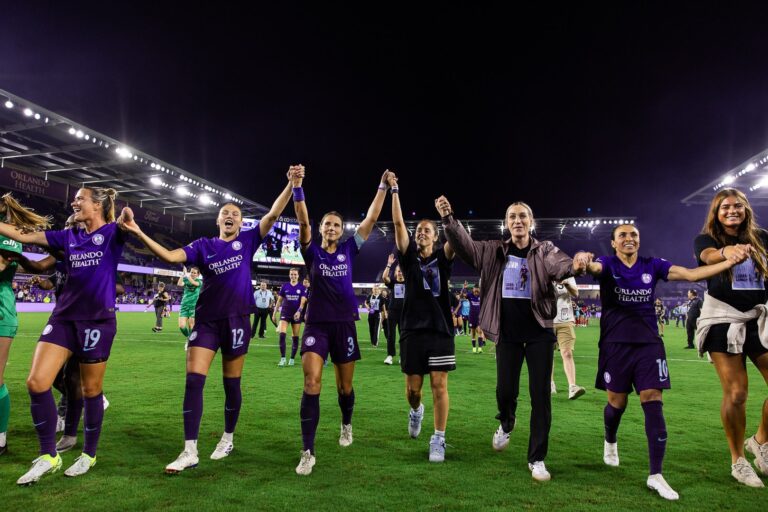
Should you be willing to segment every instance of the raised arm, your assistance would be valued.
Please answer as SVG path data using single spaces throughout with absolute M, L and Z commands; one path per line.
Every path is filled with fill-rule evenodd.
M 274 202 L 269 212 L 262 217 L 259 223 L 260 234 L 263 239 L 266 236 L 287 205 L 291 198 L 293 183 L 295 178 L 299 176 L 303 179 L 304 173 L 304 167 L 301 165 L 290 167 L 287 174 L 288 182 L 283 190 Z
M 396 179 L 394 174 L 388 170 L 383 173 L 374 199 L 369 207 L 366 216 L 360 224 L 356 233 L 366 241 L 373 229 L 382 209 L 387 189 L 392 178 Z
M 399 186 L 396 182 L 392 188 L 392 217 L 395 230 L 395 238 L 397 249 L 401 254 L 405 254 L 407 250 L 410 241 L 410 237 L 405 224 L 402 212 L 399 195 Z M 390 255 L 392 262 L 388 260 L 388 264 L 391 264 L 394 260 L 394 255 Z
M 45 247 L 48 247 L 47 239 L 44 231 L 37 231 L 25 233 L 19 228 L 11 224 L 0 222 L 0 235 L 4 236 L 23 244 L 32 244 Z
M 187 258 L 185 251 L 180 248 L 172 250 L 168 250 L 143 232 L 135 221 L 133 211 L 128 207 L 123 208 L 120 216 L 117 220 L 119 227 L 123 230 L 131 233 L 138 237 L 147 248 L 163 261 L 169 263 L 182 263 L 186 262 Z
M 461 223 L 453 217 L 453 212 L 450 204 L 445 196 L 441 196 L 435 200 L 435 206 L 441 217 L 445 235 L 448 241 L 444 246 L 446 257 L 453 259 L 456 254 L 464 261 L 475 269 L 479 269 L 482 262 L 482 246 L 479 242 L 475 242 L 466 231 Z
M 388 256 L 387 263 L 382 274 L 382 281 L 388 285 L 391 281 L 389 276 L 391 268 L 395 261 L 395 255 L 390 253 Z
M 298 175 L 294 174 L 291 183 L 293 190 L 293 198 L 295 214 L 300 228 L 300 233 L 299 240 L 302 247 L 308 246 L 311 241 L 311 227 L 309 221 L 309 217 L 303 190 L 302 186 L 304 174 Z
M 184 285 L 184 277 L 187 277 L 187 273 L 188 274 L 186 266 L 182 266 L 182 269 L 183 275 L 178 278 L 176 285 L 180 287 Z

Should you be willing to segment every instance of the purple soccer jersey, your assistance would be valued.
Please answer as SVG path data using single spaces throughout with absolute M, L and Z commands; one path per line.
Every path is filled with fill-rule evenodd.
M 329 253 L 313 240 L 306 248 L 302 248 L 302 255 L 309 269 L 312 286 L 312 293 L 309 298 L 306 318 L 307 324 L 316 323 L 341 322 L 355 321 L 359 319 L 358 307 L 352 284 L 352 262 L 359 252 L 363 240 L 356 234 L 337 245 L 336 253 Z
M 237 316 L 249 315 L 256 309 L 252 290 L 250 266 L 254 254 L 262 242 L 258 222 L 253 229 L 240 232 L 234 240 L 227 242 L 218 237 L 210 238 L 201 238 L 184 247 L 188 266 L 196 265 L 204 279 L 195 311 L 197 322 L 205 322 Z
M 469 322 L 471 327 L 477 327 L 479 320 L 480 305 L 481 303 L 479 295 L 475 295 L 470 292 L 467 295 L 467 299 L 469 300 L 470 304 Z
M 52 251 L 60 251 L 64 253 L 64 263 L 66 267 L 67 284 L 60 293 L 51 317 L 60 320 L 97 320 L 115 318 L 115 288 L 118 261 L 124 246 L 124 237 L 116 223 L 111 222 L 90 233 L 78 228 L 45 232 L 48 245 Z
M 299 307 L 301 302 L 302 297 L 306 297 L 306 289 L 300 282 L 293 286 L 290 282 L 282 285 L 279 295 L 283 298 L 281 305 L 281 318 L 291 319 Z
M 631 268 L 622 263 L 617 256 L 604 256 L 597 259 L 603 266 L 602 272 L 598 278 L 602 305 L 602 313 L 600 321 L 600 343 L 664 343 L 659 335 L 654 307 L 656 283 L 660 280 L 667 280 L 671 263 L 660 258 L 638 257 L 636 262 Z

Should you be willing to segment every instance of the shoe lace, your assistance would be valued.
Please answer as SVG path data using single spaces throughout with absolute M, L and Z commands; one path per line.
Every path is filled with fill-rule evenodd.
M 303 451 L 301 456 L 300 463 L 299 462 L 300 467 L 305 467 L 309 465 L 312 456 L 310 452 L 307 450 L 308 451 Z
M 753 472 L 750 465 L 746 461 L 739 460 L 733 465 L 733 469 L 740 477 L 744 478 L 751 477 Z

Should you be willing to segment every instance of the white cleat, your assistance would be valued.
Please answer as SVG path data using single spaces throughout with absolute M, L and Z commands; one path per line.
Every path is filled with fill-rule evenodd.
M 17 485 L 24 486 L 31 485 L 37 482 L 45 475 L 57 472 L 62 467 L 62 459 L 58 453 L 55 457 L 45 454 L 33 460 L 32 466 L 29 471 L 20 477 L 17 481 Z
M 288 361 L 287 366 L 294 366 L 295 364 L 295 360 L 293 358 L 289 358 Z
M 574 400 L 585 394 L 586 390 L 582 387 L 577 385 L 572 385 L 574 386 L 569 386 L 569 390 L 568 397 L 569 400 Z
M 303 475 L 305 476 L 311 474 L 316 461 L 315 456 L 311 454 L 310 450 L 306 450 L 301 452 L 301 456 L 300 461 L 296 468 L 296 473 L 299 475 Z
M 103 399 L 103 408 L 105 411 L 109 407 L 110 403 L 107 399 L 105 395 L 102 395 Z
M 409 423 L 408 427 L 410 438 L 417 438 L 420 434 L 424 412 L 424 406 L 422 402 L 416 410 L 411 409 L 409 413 Z
M 663 477 L 661 473 L 658 473 L 653 475 L 649 475 L 647 481 L 647 488 L 654 490 L 663 498 L 669 500 L 679 500 L 679 494 L 670 487 Z
M 432 462 L 439 463 L 444 462 L 445 458 L 446 443 L 444 436 L 439 436 L 435 434 L 431 436 L 430 443 L 429 457 L 429 461 Z
M 220 460 L 228 456 L 232 451 L 234 447 L 233 442 L 226 440 L 222 438 L 218 443 L 215 449 L 212 453 L 210 457 L 213 460 Z
M 345 447 L 349 447 L 353 442 L 352 424 L 345 425 L 342 424 L 340 433 L 339 442 L 340 446 Z
M 57 452 L 62 453 L 70 450 L 76 445 L 77 441 L 77 437 L 73 436 L 63 435 L 59 441 L 57 442 L 56 447 Z
M 388 365 L 392 365 L 393 363 L 393 357 L 389 355 L 385 358 L 384 363 L 384 364 Z
M 548 481 L 551 479 L 551 475 L 547 470 L 545 465 L 543 461 L 537 461 L 528 464 L 529 469 L 531 472 L 533 479 L 540 481 Z
M 757 442 L 755 436 L 752 436 L 744 442 L 745 451 L 754 455 L 755 456 L 754 465 L 762 474 L 768 476 L 768 442 L 761 444 Z
M 739 457 L 736 462 L 737 463 L 732 464 L 732 468 L 731 475 L 739 482 L 750 487 L 755 487 L 757 488 L 764 487 L 763 483 L 747 460 L 743 457 Z
M 96 457 L 90 457 L 88 454 L 82 453 L 68 469 L 64 471 L 65 476 L 71 477 L 75 477 L 80 476 L 88 472 L 96 463 Z
M 285 357 L 281 357 L 277 366 L 280 367 L 285 367 L 286 365 L 286 359 Z
M 177 457 L 177 459 L 165 467 L 165 473 L 170 474 L 177 474 L 183 471 L 183 470 L 193 468 L 197 466 L 199 461 L 198 454 L 185 450 Z
M 603 459 L 605 464 L 607 465 L 616 467 L 619 466 L 619 458 L 618 454 L 617 443 L 609 443 L 608 441 L 604 441 L 604 454 Z
M 500 452 L 504 450 L 508 447 L 510 439 L 511 432 L 505 432 L 500 424 L 493 436 L 492 443 L 493 449 Z

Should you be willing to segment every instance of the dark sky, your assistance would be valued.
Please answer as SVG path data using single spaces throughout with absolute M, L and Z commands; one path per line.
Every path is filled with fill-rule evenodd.
M 342 9 L 325 6 L 228 7 L 228 1 L 197 8 L 179 4 L 36 2 L 4 7 L 0 17 L 0 87 L 268 205 L 282 186 L 286 166 L 299 161 L 309 168 L 305 188 L 311 215 L 333 208 L 356 218 L 366 210 L 381 172 L 389 166 L 399 174 L 404 208 L 434 217 L 433 198 L 444 192 L 462 217 L 472 208 L 478 218 L 500 217 L 509 201 L 523 199 L 541 216 L 606 215 L 638 215 L 646 252 L 690 264 L 691 240 L 704 221 L 704 207 L 681 207 L 680 199 L 768 146 L 768 10 L 756 6 L 673 2 L 555 3 L 537 6 L 476 7 L 404 9 L 385 2 Z

